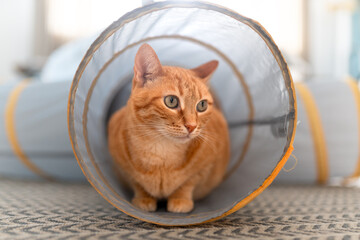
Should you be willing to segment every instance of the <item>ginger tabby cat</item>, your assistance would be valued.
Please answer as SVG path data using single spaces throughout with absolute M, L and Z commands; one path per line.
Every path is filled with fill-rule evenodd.
M 126 106 L 112 115 L 108 126 L 108 137 L 109 149 L 122 178 L 130 185 L 134 192 L 132 203 L 141 209 L 147 211 L 156 211 L 158 199 L 167 199 L 167 210 L 171 212 L 185 213 L 191 211 L 194 206 L 194 200 L 204 197 L 220 184 L 223 179 L 229 161 L 229 138 L 227 124 L 222 114 L 214 105 L 214 101 L 209 91 L 207 84 L 212 74 L 218 66 L 218 61 L 211 61 L 191 70 L 172 66 L 162 66 L 154 50 L 147 44 L 143 44 L 138 50 L 135 59 L 133 83 L 131 95 Z

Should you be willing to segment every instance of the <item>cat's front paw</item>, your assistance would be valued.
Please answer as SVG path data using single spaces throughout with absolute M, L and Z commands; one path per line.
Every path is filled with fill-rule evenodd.
M 133 204 L 141 209 L 145 211 L 150 211 L 148 212 L 155 211 L 156 211 L 157 206 L 157 202 L 156 199 L 149 197 L 143 197 L 141 198 L 133 198 L 132 200 L 132 204 Z
M 177 213 L 187 213 L 193 210 L 194 206 L 194 202 L 190 199 L 180 198 L 171 198 L 169 199 L 168 200 L 167 207 L 167 211 Z

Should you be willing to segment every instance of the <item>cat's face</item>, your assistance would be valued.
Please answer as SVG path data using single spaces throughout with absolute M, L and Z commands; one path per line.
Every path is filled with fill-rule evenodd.
M 213 99 L 208 89 L 207 82 L 218 65 L 217 61 L 212 61 L 192 70 L 177 67 L 161 66 L 161 65 L 155 53 L 150 46 L 146 44 L 141 46 L 135 59 L 133 87 L 131 97 L 132 109 L 135 117 L 139 123 L 139 129 L 144 132 L 144 136 L 157 134 L 179 142 L 185 142 L 197 137 L 204 137 L 205 132 L 203 130 L 206 126 L 207 121 L 212 112 L 213 104 Z

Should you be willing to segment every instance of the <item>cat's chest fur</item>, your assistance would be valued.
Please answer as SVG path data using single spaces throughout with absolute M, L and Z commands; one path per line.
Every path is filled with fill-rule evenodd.
M 183 182 L 179 180 L 177 182 L 174 177 L 177 173 L 177 169 L 181 167 L 186 160 L 186 153 L 188 146 L 186 145 L 174 143 L 165 138 L 151 140 L 149 138 L 148 141 L 142 139 L 143 145 L 135 151 L 131 152 L 131 160 L 135 165 L 139 167 L 134 173 L 137 181 L 149 193 L 158 198 L 166 198 L 180 186 Z M 129 143 L 132 144 L 136 143 L 136 137 Z

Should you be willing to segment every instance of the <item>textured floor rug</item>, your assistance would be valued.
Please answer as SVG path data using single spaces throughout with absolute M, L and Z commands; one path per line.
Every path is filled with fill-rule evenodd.
M 322 187 L 312 186 L 272 186 L 251 203 L 236 213 L 216 222 L 193 227 L 161 227 L 146 223 L 128 216 L 118 211 L 104 200 L 87 184 L 52 183 L 44 182 L 29 182 L 13 180 L 0 179 L 0 239 L 247 239 L 359 239 L 360 233 L 360 189 Z

